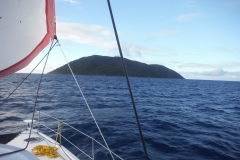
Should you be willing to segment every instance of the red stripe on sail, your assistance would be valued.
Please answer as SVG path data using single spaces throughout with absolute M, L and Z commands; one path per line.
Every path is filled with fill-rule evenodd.
M 20 61 L 9 67 L 1 71 L 0 72 L 0 77 L 3 77 L 16 72 L 22 69 L 28 65 L 41 51 L 45 48 L 54 37 L 55 33 L 56 33 L 55 16 L 54 0 L 45 0 L 46 2 L 46 6 L 45 10 L 46 16 L 47 32 L 43 39 L 42 40 L 35 48 L 30 54 Z

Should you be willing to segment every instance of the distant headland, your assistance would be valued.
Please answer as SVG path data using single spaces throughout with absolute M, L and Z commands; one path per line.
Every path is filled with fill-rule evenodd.
M 85 75 L 89 75 L 110 76 L 124 76 L 124 71 L 122 65 L 121 58 L 119 57 L 109 57 L 105 56 L 93 55 L 94 56 L 85 57 L 72 61 L 69 63 L 74 73 L 74 74 Z M 160 65 L 156 65 L 154 64 L 150 65 L 136 61 L 134 61 L 127 59 L 123 59 L 125 60 L 126 68 L 127 66 L 128 75 L 132 77 L 141 77 L 162 78 L 170 78 L 185 79 L 180 74 L 164 66 Z M 71 74 L 71 73 L 67 65 L 68 64 L 66 64 L 48 73 L 51 74 Z

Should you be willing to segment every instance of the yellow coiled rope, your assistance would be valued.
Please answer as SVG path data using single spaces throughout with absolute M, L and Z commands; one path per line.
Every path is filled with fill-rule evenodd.
M 32 149 L 32 153 L 37 156 L 39 157 L 40 156 L 47 156 L 49 158 L 54 158 L 58 157 L 58 155 L 53 147 L 41 145 L 39 145 L 33 148 Z
M 57 139 L 58 139 L 58 135 L 60 131 L 60 122 L 58 122 L 58 130 L 56 136 L 56 141 L 53 147 L 42 145 L 34 146 L 36 147 L 32 148 L 32 153 L 37 156 L 39 157 L 40 156 L 47 156 L 49 158 L 54 158 L 58 157 L 58 153 L 57 155 L 56 150 L 58 149 L 56 145 Z

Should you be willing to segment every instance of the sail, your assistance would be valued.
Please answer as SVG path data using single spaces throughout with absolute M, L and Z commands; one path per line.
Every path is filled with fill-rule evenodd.
M 1 0 L 0 3 L 0 77 L 2 77 L 13 73 L 27 66 L 49 43 L 54 37 L 56 29 L 55 18 L 54 0 Z

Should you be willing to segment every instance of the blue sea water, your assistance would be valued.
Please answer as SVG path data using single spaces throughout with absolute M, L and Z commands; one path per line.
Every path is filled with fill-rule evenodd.
M 214 81 L 189 80 L 171 79 L 145 78 L 130 78 L 131 84 L 148 153 L 150 159 L 155 160 L 204 159 L 228 160 L 235 159 L 240 159 L 240 82 Z M 124 77 L 90 76 L 76 76 L 83 92 L 101 129 L 110 148 L 116 153 L 124 159 L 132 159 L 136 160 L 145 159 L 128 90 Z M 67 122 L 76 128 L 88 134 L 103 143 L 101 137 L 81 96 L 72 76 L 68 75 L 44 75 L 37 103 L 37 109 Z M 33 109 L 40 74 L 33 74 L 26 81 L 0 108 L 0 132 L 11 129 L 16 129 L 22 120 L 31 117 L 31 113 Z M 66 126 L 62 125 L 63 136 L 65 136 L 82 150 L 91 155 L 92 142 Z M 27 74 L 14 74 L 0 79 L 0 102 L 9 95 L 9 94 Z M 104 159 L 111 159 L 108 152 L 102 150 L 96 143 L 95 148 L 95 158 Z M 45 124 L 57 131 L 57 122 L 41 115 L 41 121 L 47 123 Z M 81 159 L 88 159 L 86 156 L 79 152 L 67 142 L 63 141 L 65 146 Z M 55 134 L 41 126 L 41 131 L 55 139 Z

